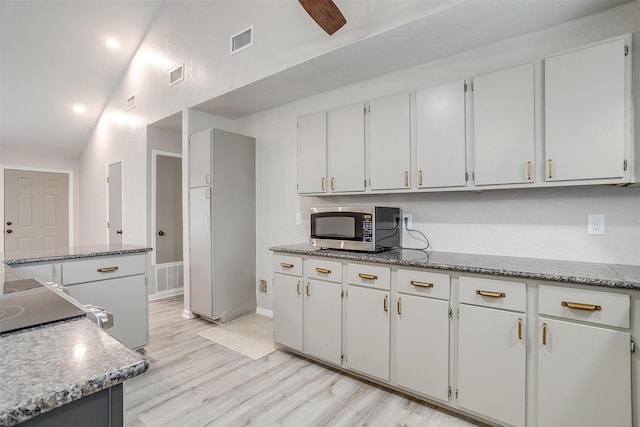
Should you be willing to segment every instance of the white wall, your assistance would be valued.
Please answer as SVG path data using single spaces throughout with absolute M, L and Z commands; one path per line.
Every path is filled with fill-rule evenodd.
M 268 248 L 272 246 L 305 242 L 308 238 L 308 207 L 318 205 L 396 205 L 413 214 L 413 226 L 428 235 L 434 250 L 640 265 L 640 188 L 594 187 L 506 190 L 478 192 L 326 197 L 297 197 L 296 192 L 296 120 L 298 115 L 331 108 L 402 91 L 429 87 L 444 82 L 461 79 L 527 62 L 537 62 L 546 56 L 615 36 L 636 31 L 640 28 L 640 5 L 636 3 L 462 54 L 318 95 L 241 119 L 240 133 L 254 134 L 258 138 L 257 163 L 257 273 L 259 279 L 272 279 L 271 254 Z M 606 236 L 586 235 L 586 217 L 591 213 L 606 214 Z M 640 106 L 640 47 L 636 38 L 634 48 L 634 103 Z M 258 306 L 271 309 L 271 295 L 259 295 Z M 420 242 L 413 241 L 404 234 L 405 246 L 420 246 Z M 295 225 L 295 213 L 303 213 L 303 226 Z M 635 117 L 639 123 L 640 115 L 636 108 Z M 543 132 L 537 127 L 538 139 Z
M 73 239 L 70 244 L 75 245 L 79 245 L 79 211 L 80 207 L 79 198 L 79 161 L 77 157 L 61 156 L 51 152 L 34 152 L 34 150 L 23 150 L 4 146 L 0 155 L 0 165 L 5 166 L 24 168 L 32 168 L 40 170 L 53 171 L 71 171 L 73 180 L 72 185 L 72 208 L 70 212 L 70 219 L 73 223 Z M 3 175 L 0 179 L 0 192 L 2 195 L 0 198 L 0 212 L 4 212 L 4 186 Z M 4 234 L 0 242 L 0 248 L 4 248 Z

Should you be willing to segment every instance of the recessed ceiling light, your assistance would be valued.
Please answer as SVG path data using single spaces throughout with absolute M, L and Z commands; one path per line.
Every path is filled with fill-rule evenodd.
M 120 42 L 116 38 L 110 37 L 106 39 L 105 42 L 108 47 L 112 49 L 116 49 L 120 47 Z
M 82 114 L 86 112 L 86 107 L 82 105 L 78 104 L 77 104 L 72 107 L 72 108 L 74 112 L 78 114 Z

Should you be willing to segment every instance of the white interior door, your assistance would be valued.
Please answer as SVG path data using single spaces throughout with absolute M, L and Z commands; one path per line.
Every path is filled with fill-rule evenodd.
M 4 220 L 5 240 L 4 252 L 67 248 L 69 244 L 69 175 L 62 173 L 43 172 L 5 169 L 4 183 L 5 205 Z
M 123 233 L 122 220 L 122 162 L 120 161 L 108 165 L 108 177 L 107 181 L 108 185 L 108 244 L 123 244 L 122 233 Z

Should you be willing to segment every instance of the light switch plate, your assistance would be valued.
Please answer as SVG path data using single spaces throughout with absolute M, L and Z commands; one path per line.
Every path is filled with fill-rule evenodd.
M 587 234 L 594 235 L 605 235 L 605 215 L 599 214 L 589 214 L 587 218 Z
M 302 217 L 301 213 L 296 213 L 296 216 L 295 221 L 296 225 L 302 225 Z

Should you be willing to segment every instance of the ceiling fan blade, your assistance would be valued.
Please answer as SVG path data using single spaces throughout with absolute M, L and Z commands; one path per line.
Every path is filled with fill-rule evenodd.
M 325 31 L 330 35 L 334 33 L 346 24 L 346 19 L 332 0 L 299 0 L 300 3 L 315 22 Z

